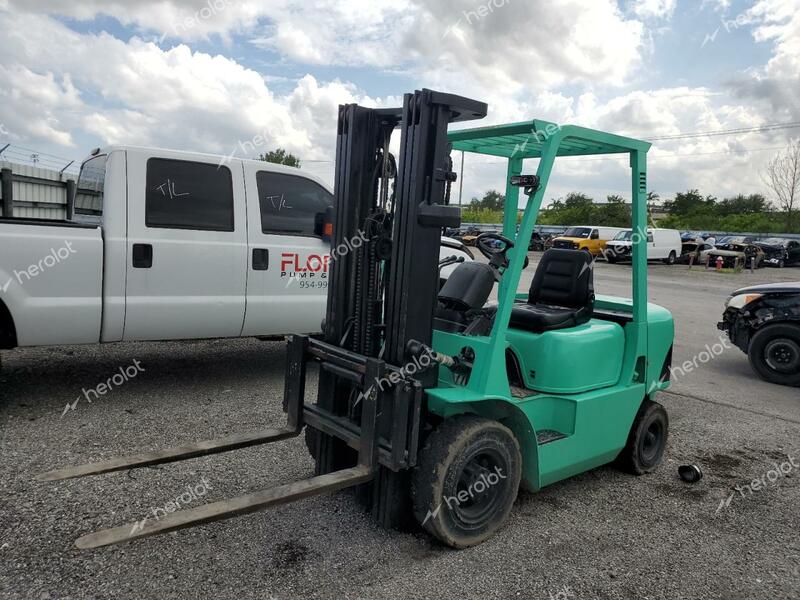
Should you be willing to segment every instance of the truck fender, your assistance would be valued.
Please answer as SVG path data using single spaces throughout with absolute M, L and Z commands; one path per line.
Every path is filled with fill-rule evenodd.
M 6 305 L 2 298 L 0 298 L 0 349 L 9 349 L 17 347 L 17 339 L 16 330 L 13 318 L 9 309 Z

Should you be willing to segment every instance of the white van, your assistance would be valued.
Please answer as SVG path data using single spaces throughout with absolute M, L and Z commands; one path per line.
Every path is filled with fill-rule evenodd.
M 647 230 L 647 260 L 663 260 L 666 264 L 673 265 L 681 254 L 682 242 L 680 234 L 677 230 L 671 229 L 652 228 Z M 631 229 L 626 229 L 617 234 L 614 238 L 606 244 L 605 257 L 609 263 L 614 263 L 631 258 L 633 233 Z

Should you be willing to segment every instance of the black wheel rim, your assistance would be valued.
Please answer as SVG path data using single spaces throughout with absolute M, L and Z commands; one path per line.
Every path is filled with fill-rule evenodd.
M 765 361 L 768 367 L 774 371 L 780 373 L 794 373 L 800 371 L 800 344 L 793 340 L 788 338 L 781 338 L 772 340 L 765 346 L 764 353 Z
M 646 464 L 652 464 L 658 457 L 663 443 L 664 431 L 663 423 L 659 420 L 655 420 L 650 423 L 642 436 L 641 447 L 641 457 Z
M 507 478 L 509 472 L 505 456 L 493 449 L 479 449 L 465 463 L 457 477 L 455 489 L 444 501 L 461 528 L 471 530 L 479 529 L 487 524 L 503 505 Z

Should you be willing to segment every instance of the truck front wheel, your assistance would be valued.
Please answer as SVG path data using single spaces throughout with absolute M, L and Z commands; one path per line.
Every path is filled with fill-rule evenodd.
M 490 537 L 505 524 L 517 495 L 522 471 L 522 461 L 519 443 L 511 431 L 499 422 L 474 416 L 458 416 L 444 421 L 428 438 L 420 454 L 418 465 L 413 471 L 411 492 L 415 517 L 425 530 L 445 544 L 455 548 L 464 548 L 481 543 Z
M 790 323 L 777 323 L 759 329 L 751 339 L 748 350 L 749 361 L 754 371 L 763 379 L 769 382 L 783 385 L 800 386 L 800 326 Z

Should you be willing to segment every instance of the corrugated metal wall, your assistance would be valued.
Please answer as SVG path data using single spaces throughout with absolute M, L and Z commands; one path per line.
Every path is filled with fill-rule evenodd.
M 20 181 L 14 181 L 12 185 L 14 217 L 19 218 L 29 218 L 62 219 L 66 218 L 66 186 L 54 186 L 43 183 Z M 41 179 L 56 182 L 62 182 L 76 178 L 74 174 L 62 174 L 57 171 L 32 166 L 0 161 L 0 169 L 11 169 L 15 175 Z M 3 193 L 0 189 L 0 199 Z M 0 206 L 0 214 L 3 210 Z

